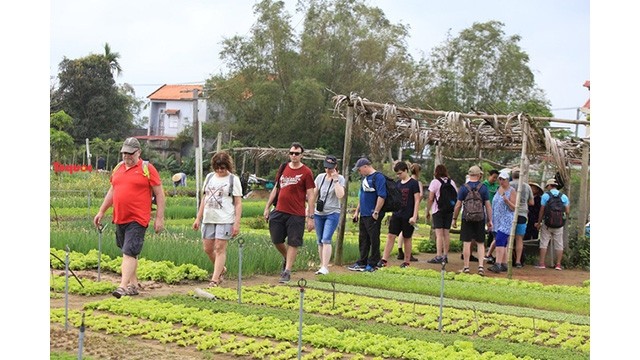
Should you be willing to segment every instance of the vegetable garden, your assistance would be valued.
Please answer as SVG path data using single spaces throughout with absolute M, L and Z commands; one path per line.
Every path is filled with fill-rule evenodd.
M 276 283 L 282 260 L 270 243 L 267 226 L 261 218 L 264 200 L 243 200 L 242 238 L 230 242 L 227 259 L 228 275 L 222 287 L 195 291 L 207 284 L 212 268 L 201 248 L 199 233 L 190 229 L 195 213 L 195 200 L 188 196 L 168 196 L 164 232 L 160 234 L 147 233 L 137 274 L 146 290 L 139 296 L 115 299 L 110 294 L 117 286 L 121 256 L 115 245 L 112 224 L 107 225 L 101 234 L 92 227 L 91 221 L 108 186 L 108 175 L 79 173 L 61 177 L 52 175 L 50 240 L 51 262 L 50 322 L 51 326 L 51 358 L 78 358 L 80 333 L 86 341 L 82 358 L 243 359 L 588 359 L 590 355 L 590 289 L 588 280 L 578 285 L 563 285 L 521 280 L 489 275 L 485 277 L 456 273 L 457 268 L 428 265 L 423 261 L 403 269 L 393 266 L 370 273 L 351 272 L 335 264 L 328 275 L 316 276 L 317 247 L 308 234 L 295 264 L 292 281 L 285 285 Z M 344 260 L 349 263 L 358 258 L 357 231 L 350 222 L 345 230 Z M 414 243 L 428 240 L 428 226 L 422 225 Z M 351 191 L 349 204 L 355 203 Z

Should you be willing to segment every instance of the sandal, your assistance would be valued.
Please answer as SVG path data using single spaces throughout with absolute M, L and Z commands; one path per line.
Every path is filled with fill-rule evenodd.
M 223 269 L 219 277 L 219 282 L 222 282 L 224 278 L 224 276 L 227 272 L 227 270 L 226 266 L 223 266 Z
M 139 295 L 138 287 L 133 285 L 128 285 L 126 289 L 126 295 L 131 296 Z
M 118 299 L 124 296 L 128 295 L 127 291 L 125 288 L 119 287 L 117 289 L 112 292 L 112 295 Z
M 212 281 L 209 282 L 208 287 L 208 288 L 212 288 L 220 286 L 220 282 L 217 282 L 212 280 Z
M 460 272 L 465 274 L 469 274 L 470 272 L 470 271 L 468 267 L 464 267 Z
M 478 269 L 478 275 L 483 276 L 485 275 L 484 271 L 484 267 L 483 266 L 479 266 Z

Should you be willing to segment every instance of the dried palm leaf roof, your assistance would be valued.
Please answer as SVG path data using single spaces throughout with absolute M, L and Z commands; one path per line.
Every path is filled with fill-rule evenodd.
M 283 161 L 288 160 L 288 153 L 290 149 L 289 147 L 285 148 L 263 147 L 235 147 L 237 148 L 228 149 L 226 150 L 247 155 L 251 159 L 270 161 L 274 160 Z M 327 154 L 314 149 L 304 149 L 304 158 L 312 160 L 324 160 Z
M 392 103 L 376 103 L 360 97 L 355 94 L 334 96 L 334 112 L 346 119 L 344 108 L 353 105 L 354 115 L 354 132 L 366 133 L 372 153 L 383 159 L 386 150 L 401 141 L 413 143 L 416 152 L 420 153 L 428 145 L 440 145 L 450 148 L 481 150 L 521 150 L 523 142 L 527 140 L 527 151 L 529 155 L 551 154 L 559 169 L 565 169 L 567 159 L 581 159 L 583 146 L 589 143 L 589 138 L 575 138 L 568 140 L 559 140 L 551 136 L 552 129 L 545 125 L 552 122 L 589 125 L 589 121 L 572 120 L 543 117 L 532 117 L 526 114 L 518 114 L 498 115 L 417 109 L 398 106 Z M 523 126 L 525 121 L 529 126 Z

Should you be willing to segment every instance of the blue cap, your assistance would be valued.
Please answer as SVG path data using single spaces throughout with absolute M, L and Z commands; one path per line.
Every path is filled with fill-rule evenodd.
M 355 171 L 359 169 L 361 167 L 366 165 L 370 165 L 371 163 L 367 158 L 363 157 L 359 159 L 358 159 L 355 165 L 352 170 Z

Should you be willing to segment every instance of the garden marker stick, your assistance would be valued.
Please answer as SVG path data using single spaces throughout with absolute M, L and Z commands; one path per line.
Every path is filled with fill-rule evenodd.
M 83 351 L 83 347 L 85 328 L 85 314 L 83 311 L 82 317 L 79 335 L 79 341 L 78 356 L 78 360 L 82 360 L 83 359 L 82 355 Z
M 242 282 L 242 253 L 244 241 L 242 235 L 240 235 L 236 237 L 237 239 L 239 248 L 238 249 L 238 284 L 237 288 L 238 296 L 238 304 L 241 304 Z
M 438 328 L 441 333 L 442 331 L 442 326 L 443 310 L 443 306 L 444 286 L 444 281 L 445 271 L 446 261 L 444 260 L 442 261 L 441 280 L 440 303 L 439 327 Z
M 100 281 L 101 279 L 101 245 L 102 241 L 103 225 L 100 223 L 98 226 L 99 239 L 98 242 L 98 261 L 97 265 L 98 267 L 98 275 L 97 280 Z
M 70 249 L 67 243 L 66 247 L 65 264 L 65 331 L 69 330 L 68 329 L 68 296 L 69 282 L 68 278 L 69 266 L 69 255 Z
M 303 316 L 303 308 L 304 296 L 305 286 L 307 285 L 307 281 L 303 278 L 298 281 L 298 285 L 300 288 L 300 299 L 299 322 L 299 326 L 298 349 L 298 357 L 297 355 L 298 360 L 302 359 L 301 358 L 302 344 L 302 338 Z

